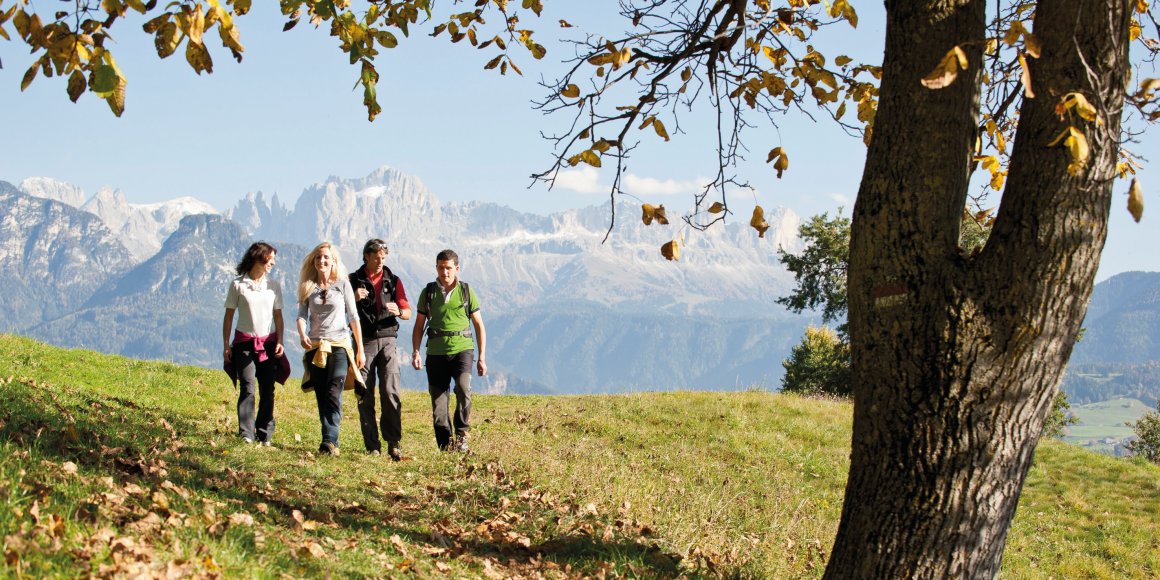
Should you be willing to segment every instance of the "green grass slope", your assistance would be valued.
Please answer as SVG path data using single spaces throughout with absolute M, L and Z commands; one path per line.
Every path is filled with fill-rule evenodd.
M 1079 420 L 1078 424 L 1068 427 L 1067 441 L 1082 444 L 1098 439 L 1110 438 L 1121 439 L 1133 435 L 1133 429 L 1126 424 L 1138 420 L 1153 409 L 1136 399 L 1118 398 L 1116 399 L 1082 405 L 1073 406 L 1072 410 Z
M 317 457 L 319 429 L 314 398 L 292 382 L 278 389 L 276 448 L 246 447 L 235 438 L 234 390 L 222 372 L 50 347 L 27 339 L 0 334 L 0 530 L 5 558 L 0 577 L 155 576 L 250 577 L 457 577 L 514 578 L 631 577 L 819 577 L 837 527 L 848 460 L 851 410 L 849 404 L 754 392 L 728 393 L 656 393 L 577 397 L 475 396 L 472 451 L 464 456 L 435 450 L 426 393 L 404 393 L 405 449 L 412 459 L 399 463 L 362 453 L 353 396 L 346 396 L 340 457 Z M 1105 457 L 1054 441 L 1040 446 L 1010 535 L 1002 575 L 1008 578 L 1081 577 L 1156 577 L 1160 570 L 1160 467 Z

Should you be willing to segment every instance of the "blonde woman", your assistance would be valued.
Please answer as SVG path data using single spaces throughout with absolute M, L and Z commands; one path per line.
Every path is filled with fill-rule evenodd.
M 354 294 L 336 248 L 330 242 L 323 242 L 314 248 L 305 258 L 300 270 L 300 281 L 297 294 L 298 304 L 297 329 L 302 346 L 307 351 L 304 360 L 305 369 L 302 384 L 303 391 L 314 390 L 318 406 L 322 438 L 319 450 L 320 454 L 339 455 L 338 442 L 343 390 L 360 387 L 365 390 L 360 370 L 365 363 L 361 332 Z

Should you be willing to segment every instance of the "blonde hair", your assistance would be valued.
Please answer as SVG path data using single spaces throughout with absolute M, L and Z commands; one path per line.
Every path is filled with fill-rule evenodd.
M 306 255 L 300 269 L 300 281 L 297 293 L 298 304 L 304 302 L 317 288 L 318 271 L 314 263 L 323 248 L 330 250 L 332 265 L 330 272 L 330 282 L 333 283 L 347 276 L 347 272 L 344 266 L 340 255 L 336 246 L 330 242 L 322 242 Z

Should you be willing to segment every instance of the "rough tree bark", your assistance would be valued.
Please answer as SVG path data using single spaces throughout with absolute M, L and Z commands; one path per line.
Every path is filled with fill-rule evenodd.
M 986 32 L 984 0 L 888 0 L 881 100 L 853 217 L 849 278 L 849 314 L 855 397 L 851 466 L 840 525 L 826 574 L 828 578 L 993 577 L 998 573 L 1007 534 L 1041 428 L 1082 321 L 1104 243 L 1128 71 L 1130 0 L 1042 0 L 1036 8 L 1034 31 L 1043 42 L 1043 56 L 1030 62 L 1035 97 L 1023 105 L 1007 184 L 990 241 L 979 256 L 965 256 L 957 249 L 957 235 L 968 188 L 969 163 L 979 126 L 980 67 Z M 956 44 L 967 52 L 971 66 L 951 86 L 929 91 L 918 82 Z M 1070 123 L 1084 131 L 1091 146 L 1091 160 L 1077 176 L 1069 174 L 1067 149 L 1048 146 Z M 1054 110 L 1061 96 L 1074 90 L 1084 94 L 1099 111 L 1100 123 L 1061 120 Z

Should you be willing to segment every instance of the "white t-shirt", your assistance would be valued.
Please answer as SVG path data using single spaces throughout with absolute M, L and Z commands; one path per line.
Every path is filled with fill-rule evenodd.
M 276 331 L 273 312 L 282 309 L 282 295 L 279 283 L 268 276 L 259 281 L 252 280 L 247 273 L 235 278 L 230 284 L 225 301 L 225 308 L 236 309 L 238 316 L 236 328 L 239 332 L 260 336 L 270 335 Z

